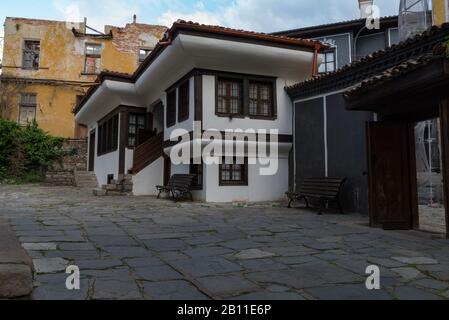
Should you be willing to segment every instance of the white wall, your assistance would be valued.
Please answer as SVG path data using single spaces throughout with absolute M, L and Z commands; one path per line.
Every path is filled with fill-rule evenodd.
M 163 185 L 164 169 L 164 160 L 161 156 L 160 158 L 147 167 L 137 174 L 133 176 L 133 193 L 135 196 L 154 195 L 158 194 L 156 187 L 158 185 Z
M 100 186 L 107 184 L 107 176 L 114 173 L 114 179 L 118 179 L 119 169 L 118 163 L 119 155 L 118 151 L 114 152 L 110 153 L 96 158 L 95 163 L 95 169 L 94 171 Z
M 134 150 L 132 149 L 125 148 L 125 174 L 127 174 L 129 170 L 131 170 L 133 167 L 134 161 L 133 156 L 134 158 Z
M 261 165 L 257 164 L 254 165 L 248 164 L 248 186 L 219 186 L 219 165 L 214 165 L 204 166 L 205 170 L 205 197 L 205 201 L 221 203 L 226 202 L 252 202 L 275 201 L 283 199 L 286 191 L 288 191 L 288 159 L 279 159 L 279 169 L 276 175 L 270 176 L 261 176 L 259 170 Z

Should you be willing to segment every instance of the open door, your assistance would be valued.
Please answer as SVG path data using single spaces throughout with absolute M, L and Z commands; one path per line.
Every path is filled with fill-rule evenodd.
M 413 221 L 416 199 L 416 190 L 413 194 L 413 186 L 411 186 L 414 180 L 411 174 L 411 165 L 414 158 L 410 158 L 409 127 L 406 123 L 374 122 L 368 124 L 367 132 L 368 146 L 369 188 L 369 201 L 370 223 L 372 227 L 382 227 L 387 230 L 408 230 L 413 228 Z

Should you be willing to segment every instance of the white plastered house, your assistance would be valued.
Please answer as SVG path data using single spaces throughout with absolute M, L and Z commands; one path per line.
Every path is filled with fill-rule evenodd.
M 101 186 L 113 181 L 119 181 L 127 175 L 132 175 L 132 190 L 134 195 L 157 195 L 155 185 L 165 185 L 172 174 L 196 174 L 194 199 L 207 202 L 260 201 L 272 201 L 280 199 L 289 188 L 289 159 L 293 146 L 292 104 L 283 87 L 309 79 L 320 62 L 320 51 L 326 47 L 316 41 L 289 38 L 179 21 L 177 21 L 133 76 L 106 72 L 99 77 L 99 85 L 91 89 L 75 111 L 77 122 L 89 127 L 89 170 L 94 172 Z M 260 154 L 242 140 L 214 140 L 214 143 L 229 145 L 243 144 L 247 147 L 238 155 L 246 159 L 242 162 L 210 164 L 175 164 L 169 158 L 173 148 L 179 148 L 181 143 L 199 146 L 203 151 L 211 142 L 200 135 L 205 131 L 223 132 L 236 129 L 277 130 L 276 136 L 268 139 L 268 146 L 276 142 L 278 169 L 273 175 L 261 175 L 260 170 L 265 164 Z M 225 150 L 219 157 L 229 156 Z M 271 153 L 262 157 L 274 157 Z

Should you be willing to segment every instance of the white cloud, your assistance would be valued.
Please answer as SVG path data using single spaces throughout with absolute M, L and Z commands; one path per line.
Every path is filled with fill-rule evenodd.
M 136 0 L 132 1 L 120 0 L 97 0 L 93 1 L 83 0 L 53 0 L 54 5 L 64 20 L 82 21 L 84 17 L 88 17 L 88 25 L 101 30 L 105 24 L 123 25 L 131 21 L 133 14 L 137 14 L 138 18 L 144 15 L 147 23 L 149 18 L 154 22 L 168 26 L 179 19 L 189 20 L 206 24 L 221 25 L 235 28 L 266 32 L 270 32 L 287 29 L 329 23 L 359 18 L 359 13 L 357 0 L 221 0 L 214 0 L 210 1 L 200 0 L 193 1 L 177 0 Z M 381 15 L 390 15 L 397 14 L 400 0 L 374 0 L 381 10 Z
M 82 22 L 85 16 L 88 18 L 88 25 L 102 32 L 105 24 L 121 26 L 131 22 L 134 14 L 139 14 L 140 12 L 139 6 L 135 3 L 131 5 L 128 1 L 116 0 L 97 0 L 93 1 L 83 0 L 76 1 L 64 0 L 54 0 L 53 2 L 54 6 L 58 11 L 64 20 L 74 22 Z
M 221 5 L 215 11 L 205 10 L 203 2 L 198 2 L 193 12 L 187 9 L 181 10 L 167 10 L 159 20 L 168 25 L 179 18 L 207 24 L 219 24 L 225 26 L 242 29 L 266 32 L 270 32 L 293 28 L 329 23 L 360 18 L 359 14 L 358 4 L 356 0 L 250 0 L 235 0 L 227 4 Z M 381 16 L 398 14 L 399 0 L 375 0 L 375 4 L 379 6 L 381 11 Z
M 197 11 L 190 13 L 184 13 L 174 12 L 170 10 L 162 15 L 158 20 L 158 24 L 159 23 L 163 25 L 170 26 L 179 19 L 212 25 L 218 25 L 222 24 L 221 18 L 217 15 L 211 12 L 203 11 Z

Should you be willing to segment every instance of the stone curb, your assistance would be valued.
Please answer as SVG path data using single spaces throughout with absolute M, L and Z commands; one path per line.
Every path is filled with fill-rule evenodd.
M 11 229 L 8 223 L 4 220 L 0 219 L 0 299 L 21 297 L 29 295 L 32 291 L 33 287 L 33 265 L 32 260 L 27 253 L 22 247 L 17 237 Z

